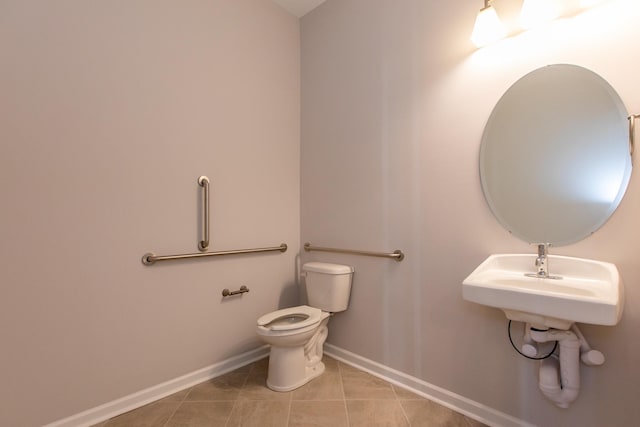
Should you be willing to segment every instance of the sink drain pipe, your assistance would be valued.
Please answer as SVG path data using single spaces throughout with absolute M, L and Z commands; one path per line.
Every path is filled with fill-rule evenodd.
M 577 399 L 580 387 L 580 355 L 581 339 L 572 331 L 552 329 L 542 330 L 530 328 L 530 336 L 533 341 L 541 343 L 552 341 L 557 341 L 559 345 L 559 358 L 552 357 L 541 360 L 539 372 L 539 388 L 544 395 L 558 406 L 562 408 L 568 408 L 571 403 Z

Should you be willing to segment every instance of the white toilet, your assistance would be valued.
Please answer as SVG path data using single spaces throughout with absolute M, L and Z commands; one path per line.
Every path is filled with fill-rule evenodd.
M 346 310 L 348 305 L 354 268 L 350 266 L 317 262 L 311 262 L 303 265 L 302 269 L 306 278 L 305 282 L 308 302 L 309 306 L 305 305 L 278 310 L 264 315 L 257 320 L 257 335 L 265 342 L 271 345 L 267 382 L 269 388 L 276 391 L 288 391 L 298 388 L 324 372 L 325 367 L 322 362 L 323 346 L 328 334 L 327 324 L 331 314 Z

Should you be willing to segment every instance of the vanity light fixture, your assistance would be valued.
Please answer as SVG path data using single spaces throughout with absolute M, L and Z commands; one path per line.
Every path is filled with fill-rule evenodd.
M 577 12 L 592 8 L 609 0 L 523 0 L 520 12 L 519 22 L 521 29 L 528 30 L 544 26 L 559 17 L 572 12 Z M 479 48 L 490 44 L 508 36 L 518 33 L 518 29 L 505 26 L 501 21 L 495 9 L 491 4 L 493 0 L 484 0 L 484 6 L 478 13 L 470 40 Z M 507 22 L 512 23 L 508 16 Z
M 520 14 L 520 24 L 525 29 L 532 29 L 550 22 L 559 16 L 560 12 L 559 4 L 557 0 L 524 0 Z
M 581 8 L 588 8 L 599 4 L 604 2 L 606 0 L 580 0 L 579 3 Z
M 471 41 L 478 47 L 482 47 L 501 39 L 506 36 L 506 29 L 500 20 L 494 8 L 490 4 L 490 0 L 484 0 L 484 7 L 480 10 L 476 19 L 473 31 L 471 37 Z

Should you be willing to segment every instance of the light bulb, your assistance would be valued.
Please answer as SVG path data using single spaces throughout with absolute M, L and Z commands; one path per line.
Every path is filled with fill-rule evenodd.
M 559 16 L 560 10 L 558 0 L 524 0 L 520 16 L 520 21 L 523 28 L 530 29 L 550 22 Z
M 545 24 L 550 22 L 560 14 L 560 8 L 557 0 L 524 0 L 520 15 L 520 22 L 522 27 L 526 29 L 531 29 Z
M 585 8 L 593 7 L 594 6 L 604 2 L 606 0 L 580 0 L 580 7 Z
M 480 10 L 476 19 L 473 31 L 471 37 L 471 41 L 478 47 L 485 46 L 505 37 L 506 35 L 506 30 L 493 7 L 489 5 Z

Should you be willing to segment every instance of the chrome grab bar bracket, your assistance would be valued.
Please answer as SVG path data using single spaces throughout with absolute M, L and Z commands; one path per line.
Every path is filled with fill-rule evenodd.
M 155 263 L 155 259 L 153 259 L 157 256 L 154 253 L 150 252 L 145 254 L 144 254 L 142 258 L 142 263 L 145 265 L 152 265 Z

